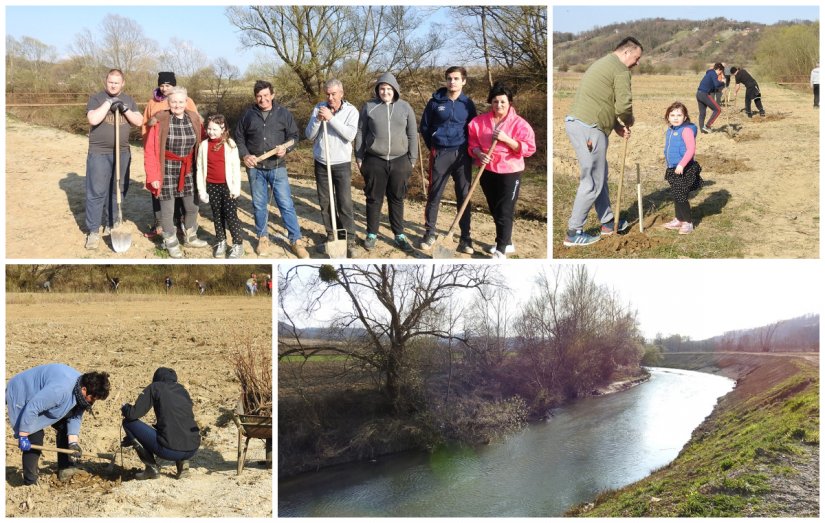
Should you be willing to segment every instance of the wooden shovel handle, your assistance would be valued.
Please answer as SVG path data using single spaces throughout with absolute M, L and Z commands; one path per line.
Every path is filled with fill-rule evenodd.
M 49 447 L 38 445 L 32 444 L 31 449 L 35 450 L 48 451 L 52 451 L 65 454 L 71 455 L 76 452 L 68 449 L 53 447 Z M 18 444 L 11 442 L 7 442 L 7 447 L 11 447 L 18 448 Z
M 288 148 L 294 145 L 294 140 L 291 140 L 274 148 L 256 157 L 256 161 L 261 161 L 266 159 L 274 155 L 278 147 L 284 146 Z

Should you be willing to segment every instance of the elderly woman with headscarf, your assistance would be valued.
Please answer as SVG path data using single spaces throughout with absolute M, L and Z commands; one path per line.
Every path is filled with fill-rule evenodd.
M 395 246 L 408 254 L 413 253 L 414 249 L 404 234 L 404 199 L 406 195 L 407 184 L 418 156 L 418 142 L 415 115 L 409 103 L 401 99 L 398 83 L 392 73 L 384 73 L 378 80 L 375 89 L 375 98 L 368 101 L 361 108 L 355 144 L 357 164 L 364 178 L 365 184 L 367 232 L 363 247 L 369 252 L 375 247 L 384 197 L 388 200 L 389 218 Z
M 489 91 L 487 101 L 491 105 L 489 111 L 478 116 L 471 121 L 468 127 L 469 140 L 468 147 L 470 156 L 474 158 L 477 166 L 485 166 L 480 183 L 495 223 L 496 231 L 495 245 L 491 252 L 494 258 L 506 258 L 506 252 L 514 252 L 512 241 L 512 230 L 516 205 L 521 183 L 521 176 L 525 167 L 524 158 L 533 155 L 536 150 L 535 135 L 531 126 L 521 117 L 517 115 L 512 103 L 514 95 L 512 90 L 500 83 L 496 83 Z M 495 148 L 489 150 L 495 140 Z
M 168 95 L 169 109 L 155 113 L 156 124 L 149 129 L 145 142 L 144 161 L 147 189 L 160 200 L 161 210 L 161 222 L 164 246 L 172 258 L 181 258 L 183 254 L 175 233 L 176 229 L 173 222 L 175 199 L 181 198 L 184 209 L 184 247 L 202 248 L 208 246 L 206 242 L 197 238 L 197 224 L 198 206 L 194 200 L 195 188 L 193 169 L 203 131 L 203 121 L 198 113 L 187 109 L 187 92 L 185 88 L 176 85 Z

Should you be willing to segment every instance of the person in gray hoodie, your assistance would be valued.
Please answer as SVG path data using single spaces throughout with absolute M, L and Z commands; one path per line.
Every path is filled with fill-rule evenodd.
M 393 233 L 395 246 L 409 254 L 415 251 L 404 233 L 404 202 L 408 181 L 418 157 L 417 125 L 412 107 L 405 101 L 400 99 L 400 89 L 394 76 L 390 73 L 384 73 L 379 78 L 375 88 L 375 97 L 365 103 L 361 109 L 355 144 L 356 162 L 365 181 L 367 233 L 364 243 L 365 250 L 370 251 L 375 247 L 384 197 L 386 195 L 388 202 L 390 226 Z

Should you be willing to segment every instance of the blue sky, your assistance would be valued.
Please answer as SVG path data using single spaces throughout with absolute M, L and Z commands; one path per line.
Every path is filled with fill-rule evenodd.
M 146 36 L 162 46 L 167 46 L 171 38 L 191 42 L 206 55 L 211 61 L 221 57 L 227 58 L 244 72 L 260 53 L 266 52 L 263 48 L 245 48 L 241 46 L 238 30 L 231 24 L 225 14 L 226 5 L 158 6 L 9 6 L 5 8 L 6 22 L 6 34 L 19 39 L 26 35 L 56 48 L 60 58 L 67 57 L 75 36 L 87 28 L 94 32 L 108 14 L 116 14 L 136 21 L 143 29 Z M 430 15 L 429 20 L 443 23 L 445 19 L 444 9 Z M 418 30 L 424 31 L 430 24 L 422 24 Z
M 652 5 L 621 7 L 591 5 L 587 6 L 554 6 L 552 13 L 552 31 L 578 33 L 598 27 L 645 18 L 658 18 L 699 20 L 720 17 L 738 21 L 770 24 L 783 20 L 819 20 L 819 7 L 815 5 L 801 6 L 708 5 L 694 6 L 670 6 Z

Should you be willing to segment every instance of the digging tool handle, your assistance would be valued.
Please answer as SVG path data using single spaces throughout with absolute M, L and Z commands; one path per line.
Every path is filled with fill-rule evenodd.
M 281 146 L 279 145 L 255 158 L 257 162 L 264 160 L 276 154 L 276 150 Z M 294 145 L 294 140 L 291 140 L 281 145 L 288 148 Z
M 623 137 L 624 143 L 620 173 L 616 206 L 614 210 L 614 230 L 617 234 L 619 231 L 620 225 L 621 203 L 623 180 L 625 169 L 625 165 L 628 147 L 629 138 Z M 624 127 L 627 127 L 622 120 L 618 118 L 618 122 Z
M 116 111 L 114 115 L 115 125 L 115 145 L 114 149 L 115 163 L 115 182 L 116 201 L 118 209 L 118 224 L 122 223 L 122 196 L 120 186 L 120 135 L 121 115 L 119 111 Z
M 74 455 L 75 451 L 63 448 L 42 446 L 33 444 L 30 449 L 45 451 L 61 453 L 61 454 Z M 107 460 L 113 462 L 115 457 L 115 454 L 93 453 L 84 453 L 82 458 L 95 458 Z M 17 448 L 17 444 L 12 442 L 7 442 L 7 446 Z
M 327 121 L 323 120 L 324 157 L 326 166 L 328 185 L 330 209 L 332 229 L 334 235 L 334 239 L 338 240 L 338 235 L 335 204 L 335 197 L 332 176 L 329 151 Z
M 641 187 L 640 174 L 640 167 L 639 163 L 636 163 L 636 168 L 637 180 L 636 184 L 638 204 L 639 225 L 641 233 L 644 233 L 643 208 L 643 204 Z
M 452 233 L 470 202 L 472 196 L 480 181 L 480 179 L 486 168 L 487 164 L 482 164 L 467 194 L 450 227 L 444 236 L 449 239 Z M 486 154 L 489 158 L 492 154 L 494 149 L 497 144 L 498 140 L 494 139 Z

